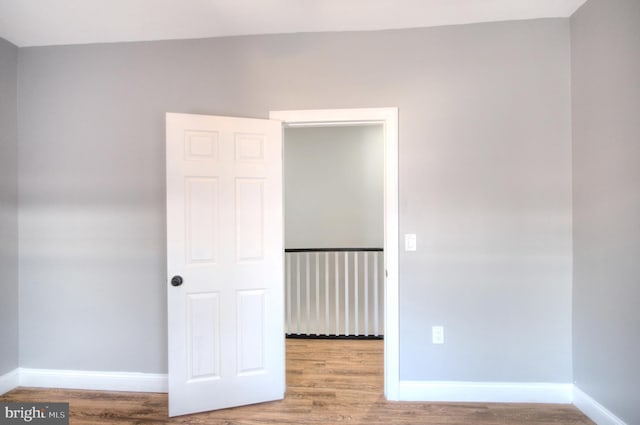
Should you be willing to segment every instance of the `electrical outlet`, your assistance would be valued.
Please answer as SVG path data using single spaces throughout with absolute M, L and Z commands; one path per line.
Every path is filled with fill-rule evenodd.
M 432 343 L 435 344 L 444 344 L 444 330 L 443 326 L 432 326 Z

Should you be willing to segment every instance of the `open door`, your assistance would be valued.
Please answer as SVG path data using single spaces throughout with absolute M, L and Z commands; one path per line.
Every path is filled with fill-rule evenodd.
M 280 399 L 284 397 L 285 387 L 282 177 L 282 131 L 280 121 L 167 113 L 166 119 L 168 311 L 169 383 L 169 415 L 174 416 Z

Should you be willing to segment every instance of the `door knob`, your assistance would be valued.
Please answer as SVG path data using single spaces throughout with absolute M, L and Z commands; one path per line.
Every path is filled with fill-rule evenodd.
M 175 287 L 181 286 L 183 282 L 183 278 L 181 276 L 177 275 L 171 278 L 171 285 Z

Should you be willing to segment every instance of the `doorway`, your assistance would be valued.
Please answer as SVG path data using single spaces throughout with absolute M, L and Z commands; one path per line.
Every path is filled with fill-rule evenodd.
M 287 338 L 381 339 L 383 335 L 384 310 L 383 295 L 384 253 L 383 249 L 384 223 L 383 207 L 384 179 L 384 147 L 383 126 L 379 124 L 332 124 L 325 126 L 285 127 L 283 133 L 284 159 L 285 299 L 285 325 Z
M 167 113 L 167 294 L 169 365 L 169 411 L 171 416 L 280 399 L 284 396 L 284 279 L 282 171 L 282 125 L 303 126 L 369 123 L 382 125 L 384 137 L 384 319 L 384 390 L 387 400 L 398 400 L 399 374 L 398 341 L 398 113 L 396 108 L 355 109 L 272 112 L 270 120 L 185 114 Z M 225 394 L 225 398 L 210 395 Z
M 396 108 L 367 108 L 362 109 L 313 110 L 293 111 L 279 111 L 271 112 L 270 119 L 282 121 L 284 126 L 289 128 L 367 125 L 381 125 L 384 142 L 384 227 L 383 244 L 384 254 L 384 308 L 384 393 L 388 400 L 398 400 L 399 367 L 398 288 L 398 112 Z

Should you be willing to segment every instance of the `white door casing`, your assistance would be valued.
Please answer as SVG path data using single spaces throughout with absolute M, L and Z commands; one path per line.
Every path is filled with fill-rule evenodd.
M 381 123 L 384 127 L 384 175 L 384 259 L 385 263 L 384 336 L 384 379 L 385 395 L 388 400 L 399 400 L 399 384 L 400 380 L 399 365 L 399 221 L 398 152 L 398 108 L 364 108 L 272 111 L 269 115 L 271 119 L 282 121 L 283 125 L 294 126 L 315 126 L 348 125 L 356 123 Z
M 169 415 L 173 416 L 281 399 L 285 390 L 283 259 L 282 144 L 281 123 L 277 121 L 168 113 L 166 119 L 167 231 L 169 384 Z M 182 276 L 183 282 L 179 287 L 171 284 L 172 276 Z

